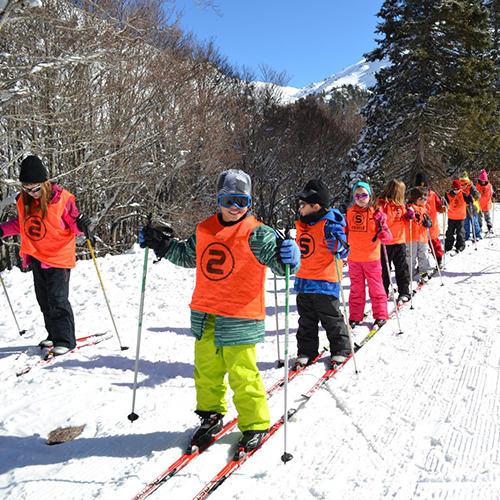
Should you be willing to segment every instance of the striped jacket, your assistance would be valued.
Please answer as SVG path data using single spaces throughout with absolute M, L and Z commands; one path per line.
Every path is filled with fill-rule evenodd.
M 265 333 L 265 320 L 258 320 L 215 315 L 215 345 L 221 347 L 235 345 L 242 345 L 253 344 L 264 341 Z M 249 244 L 252 252 L 259 262 L 269 267 L 277 275 L 282 276 L 286 273 L 276 252 L 277 246 L 276 234 L 273 229 L 265 225 L 261 225 L 253 230 L 249 238 Z M 196 268 L 196 232 L 185 241 L 177 241 L 173 240 L 165 257 L 174 264 L 182 267 L 191 268 Z M 209 314 L 201 311 L 191 310 L 191 333 L 199 340 L 202 336 Z M 290 270 L 291 274 L 295 273 L 298 267 Z

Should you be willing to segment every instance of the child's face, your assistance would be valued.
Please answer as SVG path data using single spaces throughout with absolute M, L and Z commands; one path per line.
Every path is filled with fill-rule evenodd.
M 426 197 L 419 197 L 415 204 L 419 206 L 425 206 L 426 203 L 428 198 Z
M 318 212 L 321 208 L 322 207 L 318 204 L 310 204 L 302 200 L 299 200 L 299 211 L 302 217 Z
M 355 190 L 354 193 L 354 198 L 356 205 L 357 205 L 361 208 L 363 208 L 367 206 L 370 202 L 370 196 L 367 190 L 363 187 L 358 186 Z
M 222 218 L 224 222 L 235 222 L 242 218 L 248 211 L 249 207 L 241 208 L 235 205 L 231 206 L 230 208 L 226 208 L 219 205 L 222 214 Z

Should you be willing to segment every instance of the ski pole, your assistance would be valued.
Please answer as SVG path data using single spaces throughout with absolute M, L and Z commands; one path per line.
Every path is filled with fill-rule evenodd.
M 148 253 L 149 247 L 145 246 L 145 253 L 143 269 L 142 285 L 139 312 L 138 332 L 137 337 L 136 357 L 135 364 L 134 383 L 133 387 L 132 410 L 130 414 L 129 413 L 128 418 L 132 423 L 140 417 L 134 412 L 135 406 L 137 383 L 139 360 L 140 345 L 142 329 L 142 324 L 144 305 L 146 282 L 147 269 L 148 259 Z
M 441 286 L 444 286 L 443 279 L 442 280 L 441 270 L 439 265 L 437 262 L 437 260 L 435 250 L 431 239 L 430 230 L 431 229 L 427 228 L 427 231 L 430 243 L 431 251 L 434 258 L 436 262 L 437 267 L 441 282 Z
M 334 254 L 335 261 L 337 274 L 339 281 L 339 283 L 343 305 L 344 313 L 344 320 L 346 323 L 351 350 L 355 371 L 356 375 L 359 373 L 355 357 L 354 349 L 354 345 L 351 332 L 351 328 L 348 319 L 346 303 L 344 293 L 340 271 L 338 260 L 337 256 Z M 344 247 L 346 245 L 340 240 L 339 240 Z
M 276 332 L 277 354 L 278 356 L 277 367 L 280 368 L 284 366 L 283 360 L 282 362 L 280 355 L 279 334 L 279 326 L 278 309 L 277 286 L 277 278 L 275 273 L 274 275 L 274 286 L 275 306 L 276 328 Z
M 409 228 L 410 242 L 410 266 L 409 264 L 411 282 L 410 283 L 410 309 L 414 309 L 413 306 L 413 254 L 412 233 L 412 219 L 410 219 Z
M 115 331 L 120 345 L 121 351 L 129 349 L 127 346 L 123 346 L 116 325 L 111 309 L 106 293 L 102 279 L 98 268 L 97 261 L 95 257 L 91 242 L 87 237 L 87 241 L 91 254 L 100 282 L 103 292 L 105 299 L 112 321 Z
M 399 330 L 399 334 L 403 333 L 401 328 L 397 301 L 396 303 L 395 292 L 393 282 L 391 274 L 387 250 L 385 243 L 382 243 L 382 246 L 386 264 L 388 276 L 390 281 L 391 292 L 394 304 Z
M 286 290 L 285 313 L 285 358 L 284 365 L 285 369 L 284 386 L 284 419 L 283 423 L 284 433 L 284 451 L 281 460 L 285 463 L 291 460 L 294 456 L 287 452 L 287 433 L 288 411 L 288 404 L 287 400 L 288 396 L 288 360 L 289 352 L 288 354 L 289 340 L 289 286 L 290 264 L 285 264 L 285 282 Z
M 21 330 L 17 321 L 17 319 L 13 308 L 8 294 L 7 289 L 4 282 L 2 277 L 0 273 L 0 279 L 3 288 L 10 308 L 19 333 L 21 336 L 25 334 L 27 330 Z

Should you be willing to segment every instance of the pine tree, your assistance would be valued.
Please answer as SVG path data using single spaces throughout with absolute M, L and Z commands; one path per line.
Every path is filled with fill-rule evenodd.
M 491 36 L 487 29 L 487 13 L 480 0 L 386 0 L 378 15 L 382 20 L 376 29 L 382 36 L 377 48 L 365 56 L 369 61 L 388 60 L 392 63 L 377 74 L 372 96 L 363 110 L 366 124 L 357 147 L 351 154 L 358 170 L 351 177 L 368 177 L 378 188 L 394 177 L 412 185 L 416 174 L 423 171 L 430 179 L 447 175 L 452 171 L 465 168 L 487 141 L 494 142 L 490 135 L 495 107 L 493 92 L 493 65 L 487 54 L 491 44 Z

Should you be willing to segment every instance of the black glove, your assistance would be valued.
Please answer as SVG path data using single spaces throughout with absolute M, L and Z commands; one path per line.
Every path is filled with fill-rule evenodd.
M 431 217 L 427 214 L 423 214 L 422 222 L 422 226 L 425 228 L 431 228 L 433 224 L 432 221 Z
M 174 236 L 172 228 L 168 226 L 158 226 L 148 225 L 141 228 L 139 236 L 139 243 L 141 248 L 149 247 L 153 249 L 159 258 L 163 258 L 170 247 L 171 241 Z
M 90 229 L 91 222 L 90 218 L 86 215 L 85 214 L 81 214 L 77 217 L 76 221 L 77 227 L 85 236 L 91 243 L 93 245 L 95 245 L 95 238 L 91 230 Z

